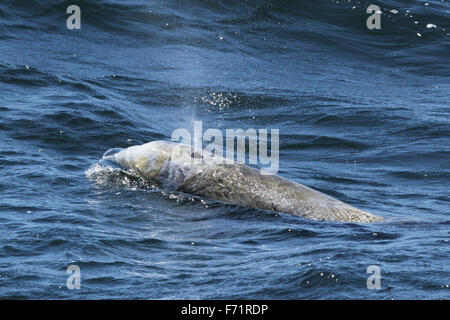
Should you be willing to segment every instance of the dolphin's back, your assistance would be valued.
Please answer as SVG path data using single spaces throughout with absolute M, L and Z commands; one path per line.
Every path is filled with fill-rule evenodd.
M 243 164 L 217 164 L 191 177 L 179 187 L 179 191 L 218 200 L 229 203 L 279 212 L 284 212 L 316 220 L 324 220 L 358 222 L 370 222 L 381 221 L 381 218 L 346 204 L 327 195 L 298 183 L 273 175 L 263 175 L 257 170 Z

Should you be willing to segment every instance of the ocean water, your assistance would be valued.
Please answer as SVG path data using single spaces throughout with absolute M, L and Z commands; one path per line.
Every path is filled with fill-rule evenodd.
M 448 1 L 391 0 L 375 1 L 232 0 L 152 1 L 76 1 L 2 0 L 0 10 L 0 299 L 450 299 L 449 241 L 450 235 L 450 5 Z M 88 179 L 85 172 L 109 149 L 126 147 L 155 140 L 169 140 L 174 129 L 191 127 L 195 120 L 202 121 L 205 128 L 280 129 L 279 175 L 314 188 L 350 204 L 386 218 L 386 222 L 370 224 L 314 221 L 291 215 L 240 207 L 156 188 L 151 185 L 105 172 L 102 179 Z M 81 8 L 81 30 L 68 30 L 66 8 L 74 3 Z M 382 10 L 380 30 L 368 30 L 366 8 L 374 3 Z M 79 266 L 82 288 L 72 290 L 67 287 L 69 265 Z M 369 265 L 380 269 L 380 288 L 368 289 Z

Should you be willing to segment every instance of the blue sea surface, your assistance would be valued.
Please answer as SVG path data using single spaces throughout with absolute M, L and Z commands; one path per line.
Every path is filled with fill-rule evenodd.
M 1 0 L 0 11 L 0 299 L 450 299 L 450 1 L 388 0 L 377 1 L 297 0 L 211 0 L 122 1 Z M 169 140 L 175 128 L 191 129 L 195 120 L 202 121 L 204 128 L 280 129 L 280 176 L 311 187 L 364 210 L 386 218 L 385 222 L 369 224 L 314 221 L 287 214 L 242 207 L 161 189 L 112 174 L 99 180 L 86 178 L 86 173 L 110 148 L 123 148 L 156 140 Z M 66 8 L 74 3 L 81 8 L 81 30 L 68 30 Z M 382 10 L 381 29 L 368 30 L 366 8 L 373 3 Z M 69 289 L 67 267 L 76 264 L 81 270 L 81 289 Z M 368 266 L 380 267 L 380 288 L 368 289 Z

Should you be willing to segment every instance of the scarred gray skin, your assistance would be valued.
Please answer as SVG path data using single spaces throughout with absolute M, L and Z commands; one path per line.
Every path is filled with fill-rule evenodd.
M 202 155 L 192 154 L 190 146 L 173 142 L 161 141 L 155 141 L 143 145 L 130 147 L 112 155 L 105 156 L 104 158 L 114 162 L 142 177 L 159 185 L 165 189 L 173 190 L 217 200 L 227 203 L 244 206 L 293 214 L 309 219 L 348 222 L 360 222 L 364 223 L 382 221 L 383 218 L 356 208 L 315 190 L 300 184 L 275 175 L 264 175 L 255 169 L 243 164 L 237 164 L 219 157 L 215 157 L 204 150 Z

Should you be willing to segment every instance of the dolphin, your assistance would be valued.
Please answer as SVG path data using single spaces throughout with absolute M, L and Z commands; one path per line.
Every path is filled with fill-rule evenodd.
M 134 146 L 124 149 L 113 149 L 105 153 L 103 161 L 111 162 L 167 190 L 172 190 L 216 200 L 226 203 L 295 215 L 309 219 L 346 222 L 358 222 L 365 223 L 383 221 L 382 217 L 363 211 L 318 191 L 303 185 L 275 175 L 266 175 L 254 168 L 212 154 L 204 150 L 200 153 L 191 153 L 191 146 L 180 143 L 168 141 L 154 141 L 142 145 Z

